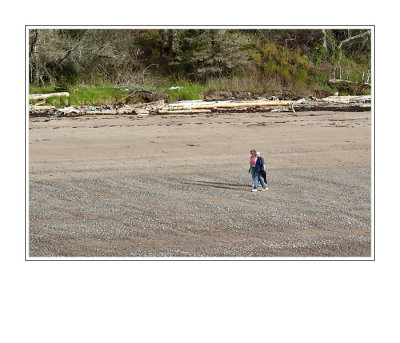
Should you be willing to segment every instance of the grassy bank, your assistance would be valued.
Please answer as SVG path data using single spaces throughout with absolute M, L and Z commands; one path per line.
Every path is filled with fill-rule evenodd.
M 125 103 L 129 95 L 129 88 L 119 87 L 112 85 L 106 85 L 89 86 L 70 86 L 62 91 L 68 91 L 70 94 L 69 100 L 67 97 L 51 97 L 47 99 L 45 105 L 53 105 L 59 108 L 68 105 L 90 106 L 93 105 L 108 105 L 118 103 L 120 102 Z M 30 94 L 37 94 L 52 93 L 58 91 L 53 87 L 30 87 Z M 32 101 L 33 103 L 38 101 Z
M 216 97 L 224 93 L 234 94 L 237 98 L 246 97 L 264 97 L 268 98 L 272 96 L 284 97 L 306 97 L 310 96 L 321 97 L 329 96 L 337 92 L 341 95 L 347 95 L 370 94 L 370 89 L 356 83 L 330 86 L 326 77 L 319 75 L 322 82 L 315 78 L 308 85 L 301 82 L 286 87 L 276 84 L 273 79 L 261 82 L 248 78 L 234 78 L 212 79 L 203 84 L 185 80 L 171 82 L 165 81 L 163 85 L 142 87 L 138 89 L 134 87 L 101 83 L 90 86 L 82 85 L 76 86 L 70 85 L 63 90 L 70 92 L 70 97 L 52 97 L 47 99 L 45 105 L 52 105 L 59 108 L 67 106 L 84 106 L 107 105 L 119 103 L 127 104 L 131 103 L 146 102 L 163 99 L 169 103 L 182 100 L 195 100 L 206 99 L 211 93 Z M 30 87 L 30 94 L 36 94 L 51 93 L 59 91 L 56 87 Z M 38 101 L 30 101 L 34 103 Z

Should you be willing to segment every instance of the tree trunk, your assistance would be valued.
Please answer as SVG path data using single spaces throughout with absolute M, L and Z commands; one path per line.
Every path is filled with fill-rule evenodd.
M 168 56 L 171 56 L 173 54 L 174 46 L 174 30 L 172 29 L 168 29 Z
M 33 81 L 34 76 L 33 75 L 34 63 L 33 61 L 35 60 L 33 56 L 33 54 L 35 51 L 36 41 L 37 43 L 38 37 L 38 30 L 32 30 L 33 36 L 32 38 L 30 35 L 30 40 L 29 59 L 29 80 L 31 84 Z
M 327 36 L 326 29 L 322 29 L 322 45 L 325 51 L 327 50 L 327 39 L 326 34 Z
M 69 97 L 69 93 L 67 92 L 59 92 L 61 93 L 57 93 L 41 94 L 30 94 L 29 97 L 30 100 L 36 100 L 49 98 L 55 96 L 60 96 L 58 97 L 65 96 Z

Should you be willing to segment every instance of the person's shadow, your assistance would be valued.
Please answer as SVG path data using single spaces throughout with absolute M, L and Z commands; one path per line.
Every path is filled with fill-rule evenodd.
M 205 181 L 201 181 L 197 180 L 193 182 L 185 182 L 185 184 L 198 185 L 206 186 L 210 187 L 226 189 L 239 190 L 247 190 L 249 187 L 249 185 L 237 184 L 227 183 L 219 182 Z

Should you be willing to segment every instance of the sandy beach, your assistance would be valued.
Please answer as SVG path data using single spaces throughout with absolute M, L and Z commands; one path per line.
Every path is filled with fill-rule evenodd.
M 138 116 L 134 115 L 29 118 L 29 257 L 161 257 L 313 257 L 371 257 L 371 112 L 304 112 L 300 113 L 242 113 Z M 266 160 L 269 191 L 251 193 L 251 178 L 248 173 L 250 148 L 258 149 Z

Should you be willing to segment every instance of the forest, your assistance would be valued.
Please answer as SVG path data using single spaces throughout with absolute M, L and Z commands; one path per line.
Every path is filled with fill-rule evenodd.
M 40 29 L 30 28 L 28 37 L 29 93 L 48 93 L 56 91 L 67 91 L 71 93 L 70 104 L 89 105 L 120 102 L 125 103 L 147 102 L 162 99 L 166 101 L 223 98 L 228 97 L 242 98 L 247 96 L 255 98 L 276 96 L 282 98 L 309 97 L 321 97 L 331 95 L 336 92 L 341 95 L 370 94 L 371 76 L 371 29 L 178 29 L 174 28 L 152 29 Z

